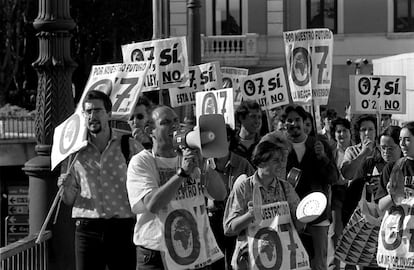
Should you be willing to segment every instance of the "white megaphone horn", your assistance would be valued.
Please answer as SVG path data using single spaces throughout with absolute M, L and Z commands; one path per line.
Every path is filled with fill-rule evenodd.
M 174 144 L 176 147 L 181 146 L 181 147 L 196 148 L 200 149 L 201 155 L 206 158 L 216 158 L 225 157 L 228 153 L 229 146 L 227 140 L 227 136 L 225 123 L 223 115 L 219 114 L 209 114 L 205 115 L 201 115 L 198 120 L 198 125 L 192 130 L 174 132 Z

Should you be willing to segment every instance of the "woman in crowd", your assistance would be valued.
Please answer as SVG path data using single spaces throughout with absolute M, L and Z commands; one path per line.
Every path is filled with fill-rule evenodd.
M 399 144 L 404 158 L 399 161 L 393 163 L 387 164 L 383 171 L 383 176 L 381 177 L 381 181 L 377 191 L 376 198 L 379 202 L 379 207 L 381 211 L 385 211 L 396 202 L 402 199 L 404 188 L 404 179 L 412 179 L 414 175 L 414 122 L 408 122 L 401 128 L 399 139 Z M 391 182 L 390 178 L 394 178 Z M 390 173 L 394 171 L 393 175 Z
M 376 118 L 371 115 L 362 115 L 357 119 L 355 127 L 355 133 L 359 135 L 355 139 L 358 144 L 351 146 L 346 149 L 341 167 L 341 172 L 344 178 L 349 181 L 353 180 L 363 161 L 367 158 L 374 155 L 380 155 L 379 151 L 376 146 L 375 140 L 376 136 Z
M 345 198 L 347 185 L 347 181 L 340 173 L 339 175 L 338 181 L 332 185 L 332 222 L 329 229 L 329 235 L 330 237 L 328 253 L 328 265 L 330 269 L 340 270 L 340 261 L 334 257 L 334 250 L 344 227 L 342 220 L 342 209 Z M 333 150 L 333 157 L 339 171 L 347 147 L 351 146 L 351 126 L 349 121 L 344 118 L 337 118 L 331 122 L 331 136 L 335 142 Z
M 283 135 L 274 132 L 264 136 L 254 150 L 252 160 L 257 169 L 253 176 L 249 177 L 245 175 L 240 176 L 236 181 L 230 194 L 226 206 L 224 216 L 224 231 L 226 235 L 238 235 L 235 251 L 232 261 L 233 269 L 250 269 L 255 264 L 261 263 L 256 260 L 249 260 L 253 255 L 248 253 L 248 239 L 254 239 L 253 235 L 264 225 L 264 222 L 272 222 L 275 218 L 274 216 L 268 217 L 261 213 L 267 213 L 266 209 L 277 209 L 281 208 L 290 210 L 290 213 L 285 211 L 283 218 L 279 216 L 277 220 L 284 220 L 284 222 L 292 225 L 298 246 L 297 253 L 306 254 L 295 229 L 300 230 L 304 227 L 296 218 L 296 209 L 299 202 L 299 198 L 291 184 L 279 177 L 285 170 L 286 166 L 289 145 Z M 269 247 L 275 247 L 272 243 L 276 241 L 270 232 L 265 238 Z M 290 239 L 282 239 L 281 240 L 287 241 Z M 282 258 L 282 261 L 287 260 Z
M 307 112 L 306 113 L 306 119 L 304 119 L 304 131 L 307 135 L 314 136 L 316 135 L 316 133 L 314 129 L 314 124 L 313 118 L 311 113 Z
M 367 192 L 366 197 L 368 201 L 373 201 L 370 199 L 375 198 L 376 191 L 379 185 L 380 180 L 384 167 L 388 163 L 393 163 L 401 157 L 401 150 L 399 146 L 400 127 L 396 126 L 390 126 L 379 136 L 379 147 L 381 152 L 381 156 L 372 156 L 367 158 L 363 162 L 356 175 L 355 178 L 350 185 L 347 192 L 346 200 L 344 205 L 346 206 L 343 210 L 346 217 L 348 219 L 356 207 L 361 197 L 363 188 L 367 183 Z

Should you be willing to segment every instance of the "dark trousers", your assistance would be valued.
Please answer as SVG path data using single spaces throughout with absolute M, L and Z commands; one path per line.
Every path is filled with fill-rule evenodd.
M 219 247 L 224 254 L 225 257 L 212 264 L 212 269 L 217 269 L 217 270 L 221 269 L 232 270 L 231 263 L 232 256 L 234 252 L 237 237 L 228 237 L 224 235 L 223 222 L 224 210 L 217 210 L 215 211 L 209 212 L 209 216 L 210 226 L 215 237 L 217 243 Z
M 136 252 L 137 264 L 136 270 L 164 270 L 163 262 L 160 251 L 149 249 L 146 248 L 141 246 L 137 246 L 136 248 Z
M 77 270 L 106 269 L 112 270 L 119 269 L 127 269 L 134 270 L 136 267 L 135 245 L 133 243 L 133 231 L 135 223 L 135 219 L 131 218 L 127 219 L 119 219 L 114 218 L 110 219 L 76 219 L 75 243 L 76 255 L 76 266 Z

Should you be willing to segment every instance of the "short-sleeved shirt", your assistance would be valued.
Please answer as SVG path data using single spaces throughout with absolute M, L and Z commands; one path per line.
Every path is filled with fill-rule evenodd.
M 238 233 L 231 231 L 231 224 L 234 219 L 245 214 L 248 210 L 248 202 L 253 200 L 253 185 L 258 185 L 261 195 L 263 204 L 267 204 L 282 201 L 287 201 L 291 211 L 292 221 L 296 220 L 295 212 L 300 200 L 292 185 L 286 181 L 277 179 L 275 178 L 273 182 L 266 188 L 258 181 L 257 172 L 252 177 L 248 177 L 245 175 L 241 175 L 236 181 L 227 201 L 224 216 L 224 230 L 226 234 L 234 235 Z
M 401 170 L 404 177 L 403 181 L 405 186 L 411 186 L 411 189 L 414 185 L 414 160 L 410 158 L 401 158 L 403 159 L 400 170 Z M 390 179 L 392 170 L 395 166 L 399 166 L 396 161 L 395 163 L 391 163 L 386 166 L 383 170 L 383 174 L 381 180 L 381 184 L 380 184 L 376 194 L 375 199 L 377 201 L 388 194 L 386 187 Z
M 345 164 L 349 163 L 353 160 L 361 153 L 363 147 L 361 143 L 354 145 L 348 147 L 345 151 L 345 152 L 342 163 L 340 167 L 342 168 L 344 165 Z M 372 156 L 376 158 L 377 158 L 379 154 L 380 157 L 380 152 L 378 148 L 376 147 L 375 146 L 373 155 Z M 354 177 L 357 172 L 356 170 L 354 173 Z M 348 179 L 351 180 L 353 179 Z
M 134 235 L 133 239 L 135 244 L 149 249 L 158 250 L 162 250 L 162 224 L 158 216 L 152 213 L 144 206 L 143 199 L 150 192 L 158 189 L 175 174 L 178 168 L 179 157 L 166 158 L 153 155 L 152 151 L 148 150 L 144 150 L 132 158 L 128 166 L 127 181 L 127 187 L 130 204 L 133 212 L 137 214 L 136 216 L 137 220 L 134 230 Z
M 88 145 L 77 153 L 71 173 L 81 188 L 80 194 L 76 198 L 72 210 L 72 218 L 129 218 L 134 217 L 129 204 L 126 186 L 126 181 L 127 163 L 121 149 L 121 135 L 111 130 L 111 137 L 106 147 L 102 153 L 99 150 L 88 138 Z M 130 139 L 130 153 L 134 154 L 143 149 L 135 140 Z

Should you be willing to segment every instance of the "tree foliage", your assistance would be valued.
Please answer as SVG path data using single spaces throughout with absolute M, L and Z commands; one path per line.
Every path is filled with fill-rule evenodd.
M 90 72 L 92 65 L 109 63 L 122 62 L 121 46 L 128 43 L 149 40 L 152 35 L 152 1 L 146 0 L 83 0 L 71 0 L 71 14 L 77 24 L 72 41 L 72 54 L 75 60 L 79 65 L 73 76 L 73 80 L 76 86 L 77 96 L 80 96 Z
M 8 102 L 13 102 L 19 105 L 23 103 L 30 103 L 30 98 L 34 98 L 32 90 L 31 92 L 26 77 L 31 72 L 27 70 L 27 61 L 30 57 L 30 53 L 28 50 L 32 45 L 28 37 L 33 31 L 32 21 L 34 15 L 29 11 L 34 9 L 34 0 L 0 0 L 0 108 Z
M 80 96 L 89 74 L 92 65 L 109 63 L 122 62 L 121 45 L 150 39 L 152 34 L 152 15 L 151 8 L 152 0 L 70 0 L 71 10 L 71 15 L 77 26 L 72 32 L 71 47 L 71 54 L 78 66 L 73 75 L 73 81 L 76 87 L 77 96 Z M 37 74 L 31 65 L 38 56 L 38 43 L 33 25 L 33 21 L 37 16 L 39 0 L 0 0 L 0 107 L 7 103 L 21 106 L 33 110 L 35 103 L 34 99 L 37 87 Z

